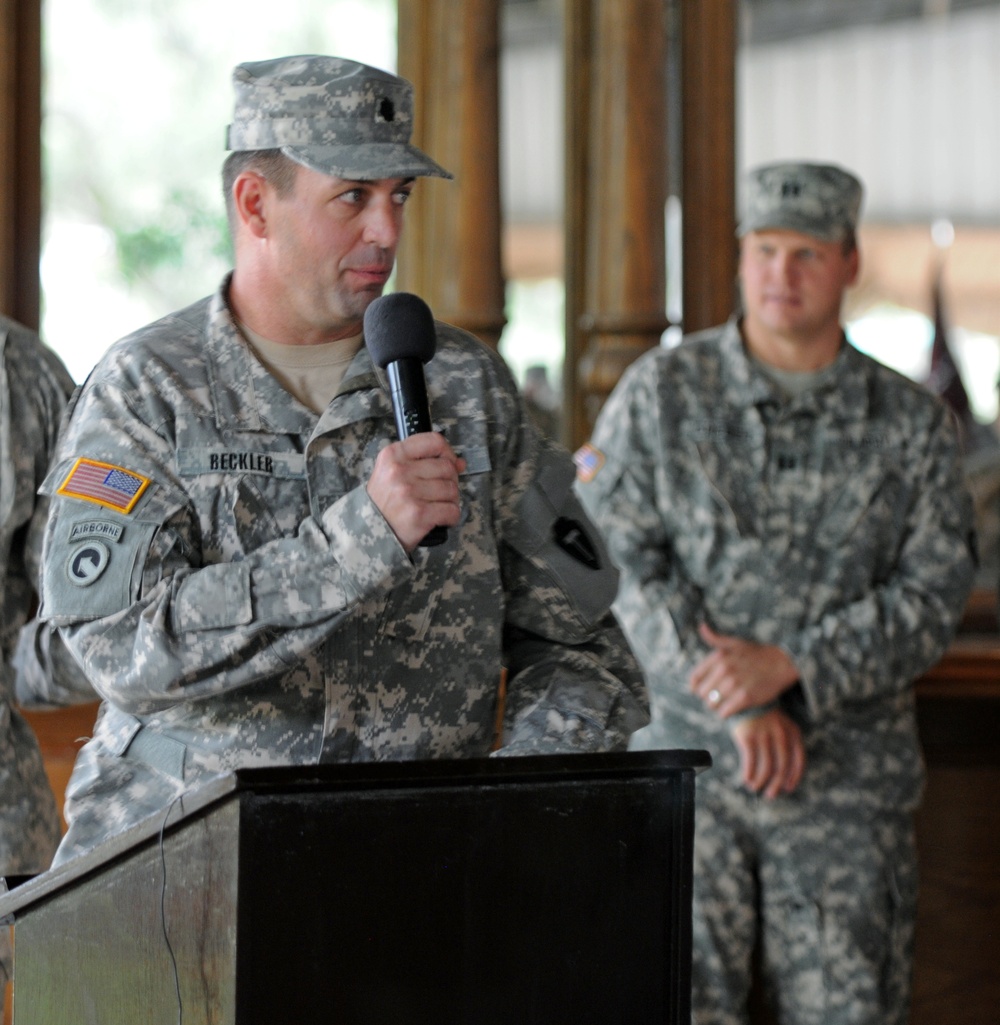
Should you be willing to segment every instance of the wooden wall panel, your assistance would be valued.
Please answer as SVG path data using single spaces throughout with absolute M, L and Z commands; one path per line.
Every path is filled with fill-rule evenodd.
M 917 818 L 920 881 L 911 1025 L 963 1025 L 994 1020 L 1000 1005 L 1000 980 L 995 957 L 1000 931 L 1000 867 L 996 858 L 1000 845 L 1000 657 L 995 633 L 960 636 L 942 661 L 917 684 L 918 721 L 928 770 L 927 788 Z
M 61 815 L 66 787 L 77 755 L 84 742 L 91 736 L 99 704 L 95 702 L 64 708 L 41 711 L 21 711 L 24 717 L 35 731 L 48 775 Z

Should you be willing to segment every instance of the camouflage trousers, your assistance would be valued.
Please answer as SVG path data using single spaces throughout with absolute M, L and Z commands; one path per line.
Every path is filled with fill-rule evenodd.
M 692 1022 L 696 1025 L 745 1025 L 753 971 L 759 971 L 759 982 L 773 1019 L 781 1025 L 905 1025 L 909 1017 L 917 875 L 913 820 L 910 813 L 811 808 L 784 800 L 768 801 L 740 790 L 700 786 L 696 811 L 694 878 Z

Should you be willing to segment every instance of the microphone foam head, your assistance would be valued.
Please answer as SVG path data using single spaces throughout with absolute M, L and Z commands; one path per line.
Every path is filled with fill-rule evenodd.
M 416 358 L 425 364 L 434 356 L 436 344 L 433 316 L 427 304 L 413 293 L 396 292 L 374 299 L 365 312 L 363 326 L 365 341 L 372 359 L 380 367 L 385 368 L 391 363 L 401 359 Z

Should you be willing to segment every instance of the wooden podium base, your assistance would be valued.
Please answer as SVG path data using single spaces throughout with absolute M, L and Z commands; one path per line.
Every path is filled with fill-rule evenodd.
M 0 913 L 15 920 L 14 1025 L 227 1025 L 391 1023 L 395 1025 L 503 1025 L 663 1022 L 689 1025 L 691 872 L 695 773 L 710 764 L 705 752 L 636 752 L 630 753 L 241 771 L 191 794 L 165 816 L 146 821 L 78 859 L 25 883 L 0 900 Z

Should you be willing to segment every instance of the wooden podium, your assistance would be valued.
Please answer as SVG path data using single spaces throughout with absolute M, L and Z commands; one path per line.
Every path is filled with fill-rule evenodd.
M 711 763 L 705 752 L 645 752 L 238 771 L 188 795 L 165 815 L 143 822 L 76 860 L 25 882 L 0 899 L 0 915 L 15 922 L 14 1024 L 19 1025 L 355 1025 L 480 1025 L 685 1023 L 690 1021 L 691 885 L 695 774 Z

